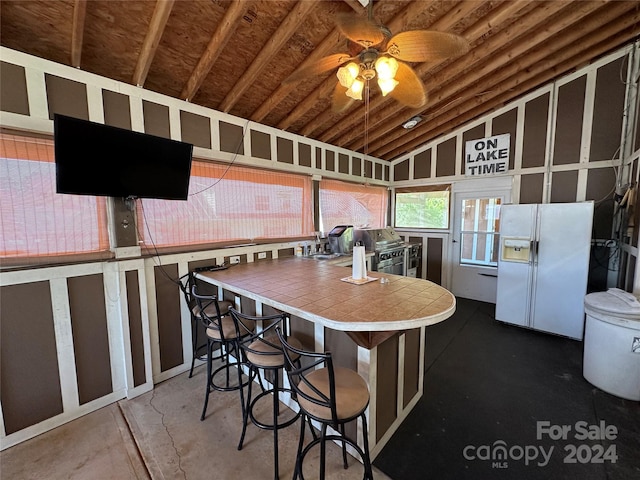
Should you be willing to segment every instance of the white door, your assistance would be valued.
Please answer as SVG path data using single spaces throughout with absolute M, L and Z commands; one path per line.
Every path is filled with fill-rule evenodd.
M 532 319 L 531 326 L 536 329 L 582 340 L 584 320 L 584 300 L 587 290 L 594 204 L 589 202 L 566 204 L 545 204 L 538 207 L 537 239 L 538 247 L 535 262 L 535 289 L 532 305 Z
M 470 182 L 464 191 L 454 191 L 452 222 L 452 263 L 451 290 L 456 296 L 491 303 L 496 303 L 497 281 L 497 269 L 499 250 L 499 232 L 500 206 L 511 201 L 510 177 L 494 180 Z M 475 183 L 478 188 L 474 190 L 468 189 Z

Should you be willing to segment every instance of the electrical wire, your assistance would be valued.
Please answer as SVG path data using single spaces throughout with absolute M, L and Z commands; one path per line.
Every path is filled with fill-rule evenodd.
M 190 196 L 194 196 L 204 192 L 212 188 L 225 178 L 226 175 L 230 169 L 234 164 L 239 154 L 240 148 L 244 143 L 244 141 L 250 120 L 247 120 L 243 129 L 241 137 L 235 150 L 231 162 L 227 166 L 222 175 L 214 182 L 209 186 L 198 191 L 188 195 Z
M 151 232 L 144 208 L 144 202 L 140 201 L 140 209 L 142 212 L 142 221 L 147 233 L 147 237 L 143 237 L 142 233 L 139 228 L 140 226 L 136 220 L 136 232 L 139 238 L 147 238 L 151 244 L 155 253 L 152 257 L 155 265 L 160 268 L 160 270 L 168 280 L 175 284 L 179 284 L 179 279 L 175 279 L 169 275 L 162 264 L 160 253 L 159 253 Z M 247 120 L 242 131 L 242 135 L 234 152 L 232 160 L 228 164 L 222 175 L 210 185 L 203 189 L 188 195 L 190 197 L 200 194 L 214 187 L 224 179 L 230 169 L 234 164 L 239 154 L 240 148 L 244 143 L 244 141 L 250 120 Z

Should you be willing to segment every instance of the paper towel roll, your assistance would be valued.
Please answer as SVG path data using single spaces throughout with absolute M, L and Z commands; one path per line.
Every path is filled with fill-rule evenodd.
M 365 251 L 365 246 L 354 246 L 353 250 L 352 273 L 352 279 L 357 280 L 365 279 L 367 276 L 366 268 Z

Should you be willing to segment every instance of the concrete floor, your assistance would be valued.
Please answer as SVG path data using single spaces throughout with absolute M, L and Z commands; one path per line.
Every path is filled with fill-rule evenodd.
M 124 400 L 82 417 L 46 433 L 3 451 L 0 456 L 0 478 L 9 480 L 44 479 L 100 480 L 155 479 L 214 480 L 247 479 L 273 479 L 273 433 L 259 429 L 250 423 L 248 427 L 243 450 L 238 452 L 237 445 L 241 429 L 241 414 L 238 392 L 212 392 L 205 421 L 199 421 L 204 397 L 205 371 L 203 366 L 196 368 L 192 379 L 185 373 L 157 385 L 153 391 L 131 400 Z M 279 431 L 280 479 L 292 478 L 300 424 Z M 361 464 L 351 456 L 348 470 L 342 469 L 340 449 L 332 444 L 328 450 L 327 478 L 339 480 L 361 479 L 363 472 Z M 317 478 L 317 456 L 309 458 L 305 473 L 306 478 Z M 374 468 L 375 480 L 383 480 L 389 478 Z M 264 409 L 268 408 L 270 402 L 266 399 Z
M 427 329 L 424 395 L 374 461 L 375 480 L 422 480 L 431 478 L 441 480 L 545 480 L 549 479 L 632 480 L 640 479 L 640 403 L 614 397 L 589 384 L 582 376 L 582 343 L 495 322 L 493 305 L 458 298 L 457 312 L 448 320 Z M 185 373 L 156 386 L 154 391 L 132 400 L 121 401 L 0 453 L 0 479 L 5 480 L 39 479 L 107 480 L 111 479 L 224 480 L 273 478 L 272 435 L 250 424 L 243 451 L 236 450 L 240 432 L 240 408 L 237 393 L 212 393 L 205 421 L 199 422 L 203 399 L 205 370 L 199 366 L 191 380 Z M 510 446 L 534 446 L 555 449 L 547 466 L 510 459 L 507 468 L 497 468 L 490 460 L 464 459 L 464 447 L 490 445 L 502 440 Z M 615 440 L 536 439 L 537 421 L 573 426 L 579 421 L 596 426 L 602 421 L 617 428 Z M 280 432 L 280 479 L 291 479 L 299 427 L 298 423 Z M 569 444 L 616 449 L 617 459 L 597 462 L 564 462 Z M 362 466 L 352 458 L 348 470 L 342 470 L 337 446 L 333 446 L 328 464 L 330 480 L 362 479 Z M 305 471 L 306 479 L 318 477 Z M 312 458 L 308 467 L 317 467 Z

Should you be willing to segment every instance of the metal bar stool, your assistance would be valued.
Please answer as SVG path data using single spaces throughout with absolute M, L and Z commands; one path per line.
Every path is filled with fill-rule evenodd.
M 245 413 L 245 406 L 243 388 L 248 383 L 248 379 L 243 379 L 242 367 L 244 363 L 240 346 L 240 341 L 252 333 L 239 326 L 231 315 L 223 315 L 216 295 L 201 295 L 197 293 L 197 285 L 192 285 L 192 294 L 196 301 L 202 323 L 206 329 L 207 341 L 207 380 L 204 404 L 200 420 L 204 420 L 211 390 L 227 392 L 232 391 L 239 391 L 242 413 L 243 417 Z M 216 345 L 220 346 L 224 363 L 213 371 L 213 350 Z M 217 383 L 215 379 L 220 372 L 224 372 L 224 382 Z M 233 369 L 237 374 L 237 381 L 233 382 L 230 375 Z M 230 363 L 228 355 L 234 355 L 235 360 Z M 209 315 L 213 310 L 216 315 Z
M 370 399 L 368 386 L 365 381 L 356 371 L 341 367 L 334 367 L 331 353 L 320 353 L 305 351 L 290 344 L 283 335 L 281 329 L 276 326 L 276 332 L 282 345 L 285 359 L 285 368 L 299 404 L 302 417 L 294 477 L 303 480 L 303 462 L 306 455 L 315 445 L 320 444 L 320 480 L 325 478 L 326 441 L 331 440 L 342 442 L 343 468 L 348 469 L 346 447 L 348 443 L 361 457 L 364 468 L 364 479 L 369 480 L 373 478 L 368 442 L 367 419 L 365 414 Z M 359 417 L 362 421 L 364 448 L 360 448 L 357 443 L 345 435 L 345 425 Z M 305 418 L 311 418 L 321 424 L 321 434 L 304 447 Z M 331 427 L 340 434 L 327 434 L 327 426 Z
M 193 377 L 193 372 L 196 360 L 206 362 L 207 352 L 207 343 L 199 337 L 205 331 L 201 329 L 202 321 L 200 317 L 200 309 L 195 298 L 192 296 L 192 288 L 195 283 L 193 272 L 189 272 L 178 279 L 178 283 L 186 304 L 190 312 L 191 319 L 192 341 L 192 356 L 189 374 L 189 378 Z M 222 300 L 217 303 L 222 315 L 227 315 L 229 308 L 233 306 L 233 302 Z M 209 317 L 216 317 L 217 313 L 215 309 L 215 305 L 212 301 L 208 306 L 208 313 Z M 224 357 L 221 351 L 221 356 L 212 358 L 215 360 Z
M 259 428 L 273 431 L 274 451 L 274 479 L 279 479 L 278 444 L 278 430 L 292 425 L 300 416 L 300 412 L 295 412 L 283 421 L 280 421 L 280 391 L 292 391 L 280 385 L 280 372 L 284 369 L 285 361 L 282 351 L 282 346 L 273 329 L 287 323 L 288 318 L 286 313 L 264 316 L 248 316 L 232 308 L 228 311 L 240 327 L 245 330 L 254 330 L 252 334 L 241 340 L 240 345 L 249 368 L 249 382 L 246 403 L 244 410 L 242 431 L 238 447 L 238 451 L 242 449 L 249 418 Z M 272 396 L 272 416 L 271 423 L 266 423 L 256 418 L 255 406 L 259 400 L 270 395 Z M 271 374 L 272 387 L 268 389 L 263 388 L 260 371 Z M 252 399 L 252 384 L 257 375 L 262 391 Z M 291 344 L 302 347 L 301 341 L 290 335 L 287 339 Z M 259 332 L 256 323 L 262 321 L 262 328 Z

